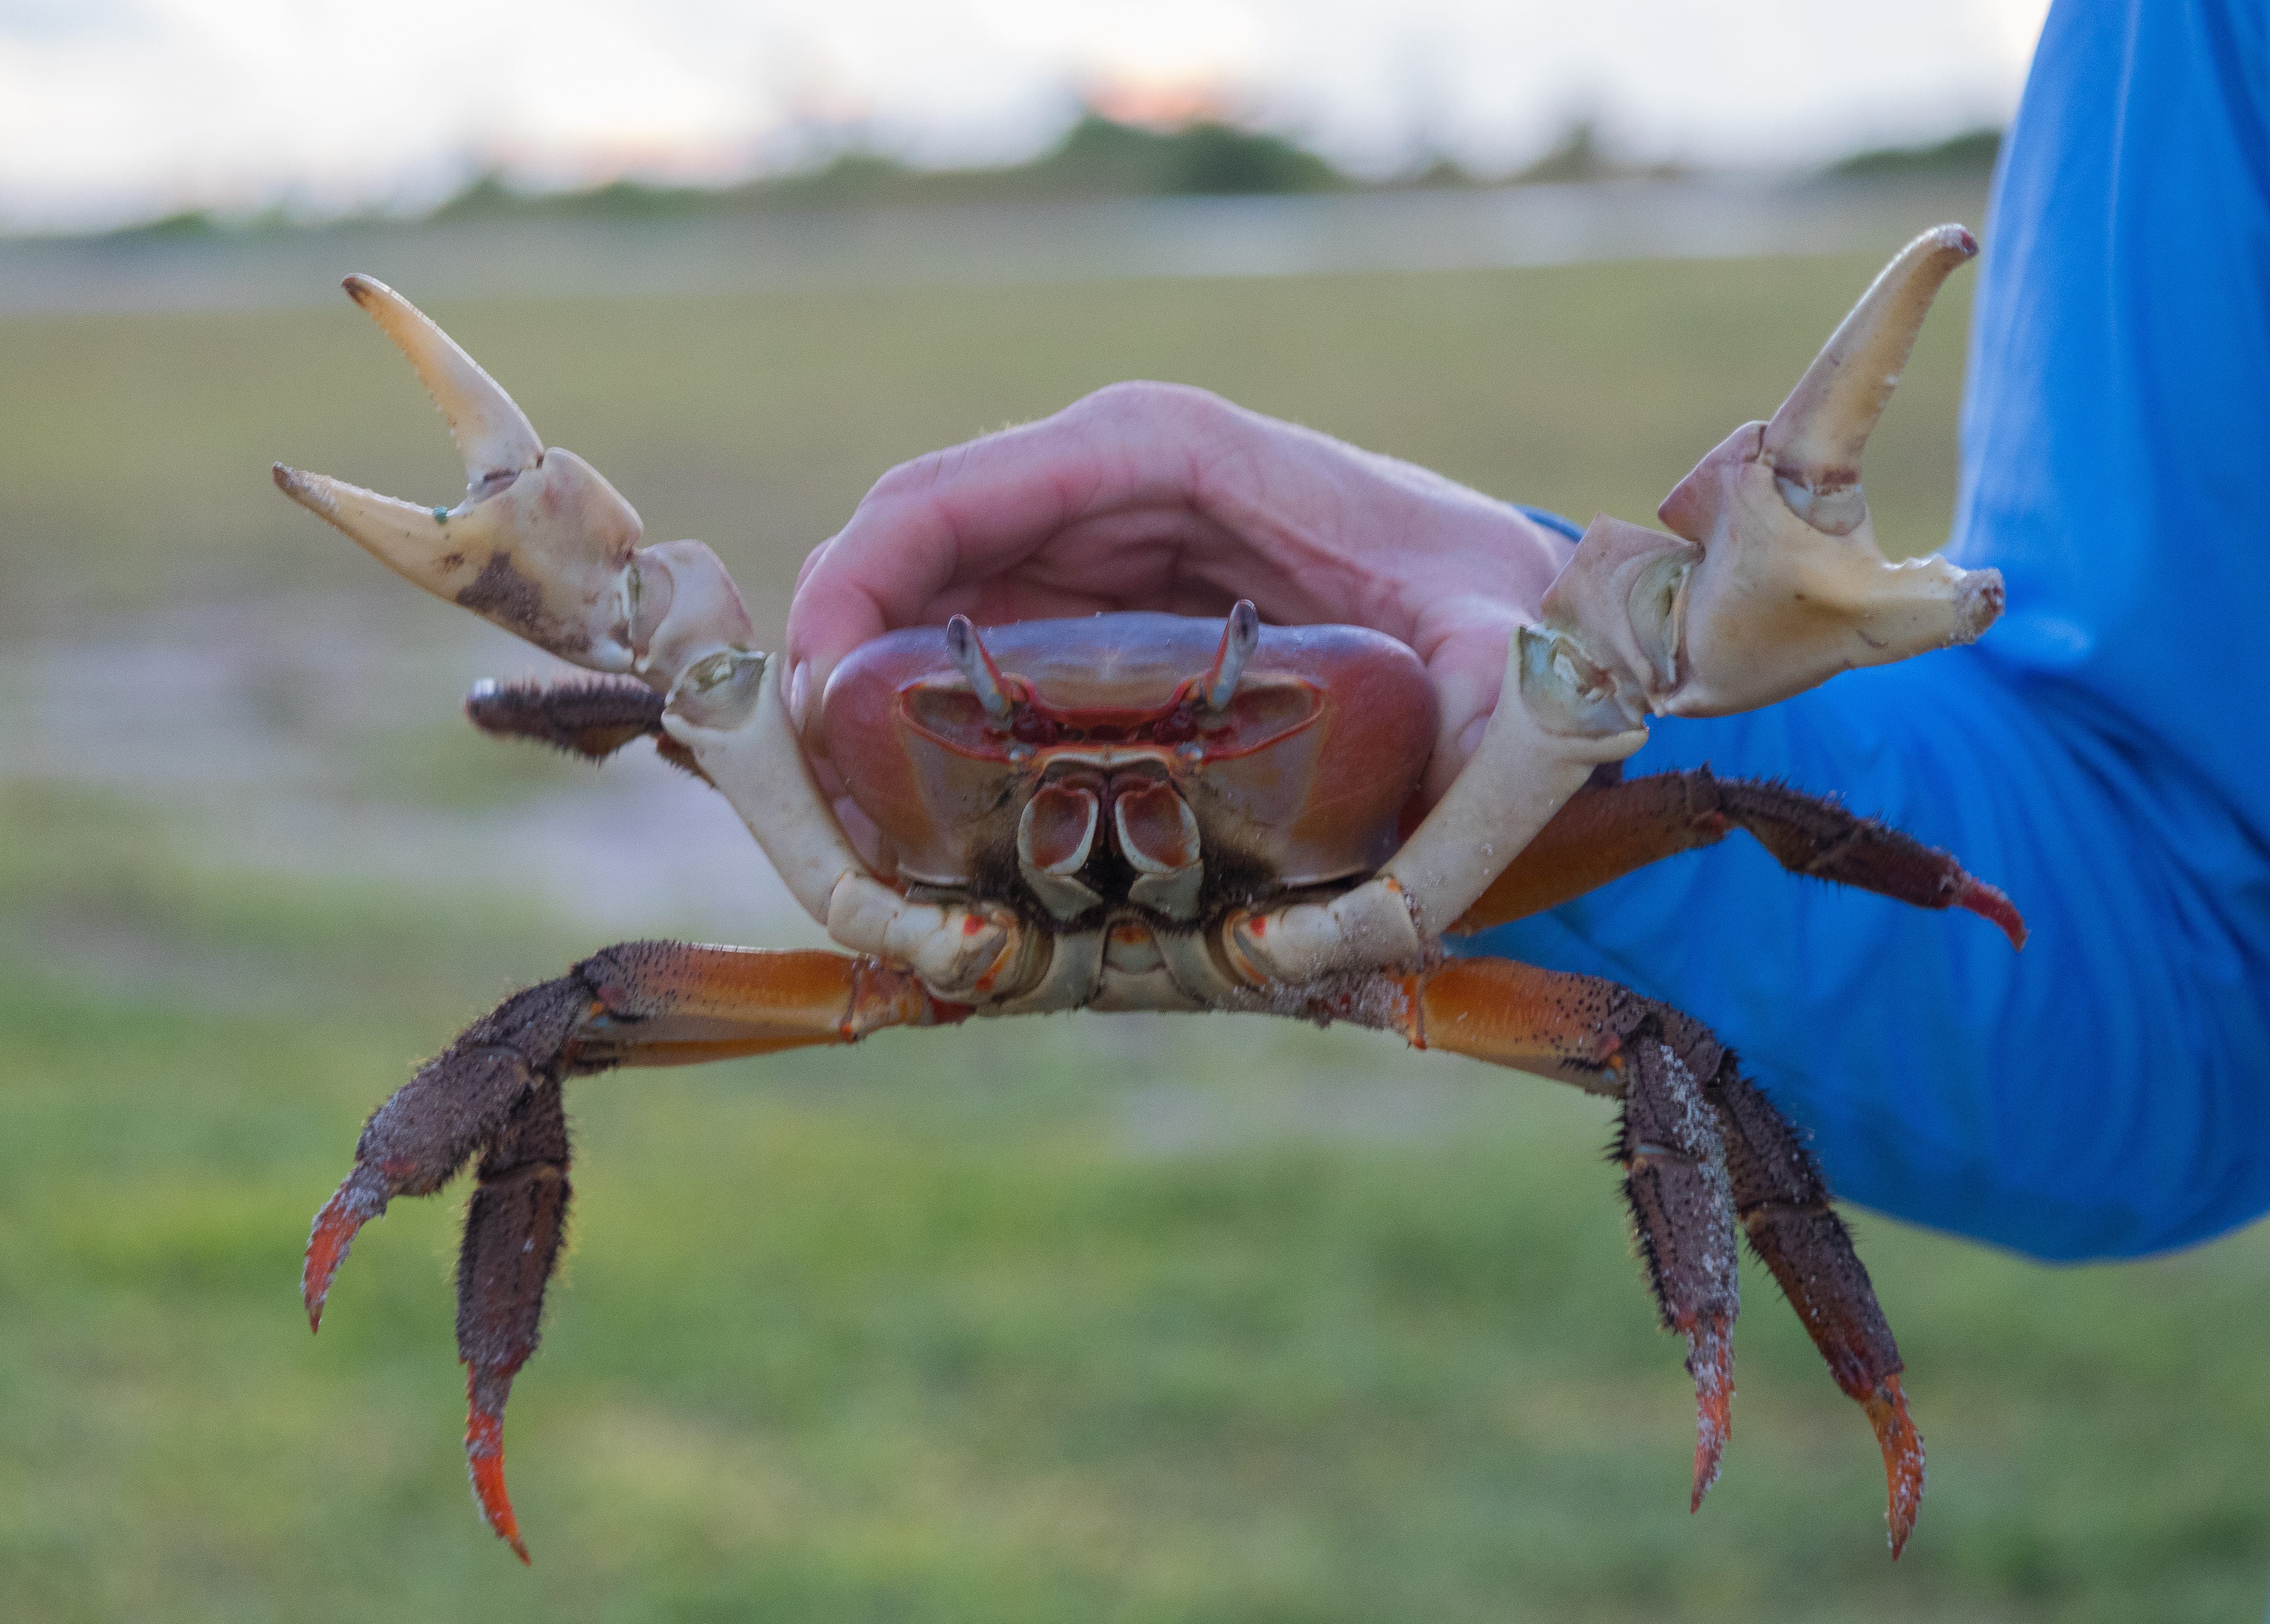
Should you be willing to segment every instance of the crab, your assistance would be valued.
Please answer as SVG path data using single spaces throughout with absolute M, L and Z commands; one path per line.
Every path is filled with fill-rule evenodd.
M 1648 863 L 1747 830 L 1788 869 L 1927 908 L 1970 909 L 2023 942 L 2017 910 L 1950 856 L 1795 788 L 1684 772 L 1623 779 L 1651 714 L 1714 716 L 1771 703 L 1844 671 L 1974 639 L 2001 611 L 2000 577 L 1932 558 L 1889 564 L 1876 545 L 1858 478 L 1862 452 L 1941 281 L 1977 248 L 1961 226 L 1940 226 L 1910 242 L 1873 284 L 1770 421 L 1740 427 L 1669 493 L 1658 530 L 1600 515 L 1508 653 L 1502 695 L 1472 758 L 1435 804 L 1408 827 L 1435 726 L 1433 690 L 1410 649 L 1353 626 L 1265 626 L 1249 601 L 1219 621 L 1141 612 L 976 628 L 966 618 L 891 632 L 853 653 L 826 687 L 818 733 L 886 855 L 864 857 L 830 808 L 735 587 L 715 553 L 694 540 L 642 546 L 636 513 L 587 462 L 544 444 L 513 399 L 413 305 L 370 278 L 345 286 L 401 349 L 447 418 L 469 476 L 457 506 L 422 508 L 278 463 L 277 485 L 407 578 L 599 677 L 597 681 L 479 687 L 467 705 L 478 726 L 602 758 L 642 738 L 728 797 L 796 897 L 845 953 L 635 941 L 609 947 L 477 1020 L 367 1118 L 351 1171 L 313 1222 L 301 1287 L 312 1328 L 356 1233 L 397 1197 L 431 1195 L 478 1158 L 458 1269 L 457 1348 L 468 1372 L 467 1459 L 479 1512 L 527 1560 L 502 1472 L 507 1395 L 533 1352 L 570 1196 L 565 1083 L 612 1067 L 675 1064 L 858 1041 L 880 1029 L 1065 1011 L 1226 1011 L 1357 1024 L 1612 1097 L 1636 1245 L 1665 1326 L 1682 1338 L 1698 1400 L 1690 1504 L 1699 1509 L 1729 1435 L 1739 1233 L 1772 1274 L 1881 1447 L 1894 1557 L 1914 1525 L 1925 1475 L 1895 1339 L 1805 1141 L 1702 1023 L 1612 983 L 1445 950 L 1445 938 L 1542 911 Z

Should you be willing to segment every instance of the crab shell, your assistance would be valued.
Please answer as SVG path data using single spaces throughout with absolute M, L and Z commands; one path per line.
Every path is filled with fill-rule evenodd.
M 1142 613 L 1004 626 L 985 634 L 1014 715 L 996 721 L 952 654 L 944 628 L 908 628 L 864 645 L 839 667 L 824 696 L 823 727 L 828 754 L 855 801 L 889 841 L 901 881 L 1020 904 L 1067 922 L 1120 896 L 1173 920 L 1196 916 L 1200 870 L 1242 901 L 1372 872 L 1395 850 L 1398 816 L 1416 789 L 1434 734 L 1435 699 L 1421 662 L 1406 645 L 1352 627 L 1262 627 L 1225 704 L 1208 704 L 1205 679 L 1224 635 L 1221 621 Z

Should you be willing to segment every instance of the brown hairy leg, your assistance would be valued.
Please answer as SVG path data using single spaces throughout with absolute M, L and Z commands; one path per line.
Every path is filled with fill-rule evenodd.
M 1793 1128 L 1726 1055 L 1708 1092 L 1723 1123 L 1735 1205 L 1754 1253 L 1771 1272 L 1843 1390 L 1862 1405 L 1876 1434 L 1887 1468 L 1888 1543 L 1896 1560 L 1911 1531 L 1925 1484 L 1923 1444 L 1909 1415 L 1899 1376 L 1904 1367 L 1894 1338 L 1815 1161 Z
M 1486 929 L 1556 907 L 1654 861 L 1716 843 L 1737 827 L 1750 833 L 1790 871 L 1846 885 L 1927 908 L 1962 908 L 1991 920 L 2022 947 L 2027 928 L 2007 895 L 1968 873 L 1955 857 L 1872 819 L 1860 819 L 1832 801 L 1766 781 L 1717 779 L 1704 768 L 1615 782 L 1590 784 L 1575 795 L 1452 928 L 1460 933 Z
M 527 1561 L 502 1474 L 502 1414 L 514 1377 L 537 1347 L 545 1292 L 565 1234 L 570 1154 L 561 1087 L 566 1079 L 621 1066 L 675 1064 L 855 1041 L 878 1027 L 958 1021 L 968 1011 L 932 1000 L 913 976 L 872 960 L 816 951 L 774 952 L 649 941 L 612 946 L 575 966 L 568 975 L 518 993 L 472 1025 L 371 1115 L 362 1131 L 353 1169 L 314 1220 L 301 1283 L 311 1328 L 318 1327 L 330 1286 L 358 1230 L 400 1195 L 431 1195 L 478 1154 L 478 1184 L 468 1209 L 458 1270 L 458 1347 L 469 1374 L 468 1465 L 477 1501 L 493 1530 Z
M 1924 1487 L 1924 1455 L 1897 1378 L 1904 1367 L 1873 1289 L 1814 1161 L 1792 1127 L 1740 1072 L 1735 1057 L 1700 1021 L 1612 983 L 1493 958 L 1452 960 L 1416 974 L 1355 976 L 1317 997 L 1307 1013 L 1397 1030 L 1415 1047 L 1440 1049 L 1555 1079 L 1622 1101 L 1615 1148 L 1640 1250 L 1664 1324 L 1686 1338 L 1699 1416 L 1691 1503 L 1697 1508 L 1716 1475 L 1731 1427 L 1732 1328 L 1740 1305 L 1733 1232 L 1738 1223 L 1792 1303 L 1842 1390 L 1865 1407 L 1886 1462 L 1889 1538 L 1896 1558 L 1910 1532 Z
M 642 682 L 601 679 L 551 684 L 483 682 L 465 700 L 465 714 L 477 728 L 495 737 L 527 738 L 594 761 L 604 760 L 642 736 L 654 738 L 657 753 L 676 766 L 708 782 L 691 753 L 661 730 L 664 698 Z

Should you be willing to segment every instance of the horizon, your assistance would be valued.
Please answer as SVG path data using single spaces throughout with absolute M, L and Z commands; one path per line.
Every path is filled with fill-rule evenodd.
M 779 0 L 755 11 L 716 0 L 400 0 L 376 28 L 365 8 L 336 0 L 0 0 L 0 232 L 46 234 L 111 230 L 197 211 L 234 220 L 271 212 L 298 222 L 428 211 L 485 174 L 529 193 L 577 191 L 611 184 L 722 188 L 815 169 L 844 152 L 870 152 L 918 170 L 1014 167 L 1047 153 L 1086 110 L 1159 130 L 1207 118 L 1294 141 L 1359 181 L 1384 182 L 1444 160 L 1485 178 L 1518 172 L 1585 118 L 1618 162 L 1800 172 L 1866 149 L 1918 145 L 2007 121 L 2047 0 L 1919 0 L 1895 17 L 1858 1 L 1749 0 L 1736 14 L 1699 18 L 1674 0 L 1606 0 L 1576 19 L 1539 0 L 1446 0 L 1392 9 L 1360 1 L 1046 4 L 1035 0 Z

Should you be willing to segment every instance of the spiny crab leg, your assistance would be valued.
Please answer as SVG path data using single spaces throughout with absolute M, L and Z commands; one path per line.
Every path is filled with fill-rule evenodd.
M 1495 958 L 1455 959 L 1413 972 L 1351 975 L 1255 998 L 1255 1007 L 1317 1020 L 1342 1020 L 1398 1033 L 1415 1047 L 1455 1052 L 1617 1097 L 1623 1102 L 1614 1154 L 1626 1171 L 1625 1196 L 1663 1324 L 1686 1339 L 1698 1417 L 1690 1503 L 1697 1508 L 1714 1479 L 1731 1428 L 1732 1331 L 1739 1307 L 1736 1224 L 1778 1283 L 1841 1389 L 1861 1405 L 1877 1437 L 1886 1469 L 1888 1530 L 1895 1558 L 1910 1539 L 1924 1487 L 1925 1453 L 1901 1390 L 1902 1358 L 1868 1277 L 1806 1144 L 1702 1023 L 1613 983 Z
M 563 1080 L 619 1065 L 663 1065 L 857 1041 L 876 1028 L 956 1020 L 966 1012 L 933 1001 L 910 975 L 874 961 L 821 952 L 766 952 L 645 941 L 617 945 L 574 967 L 565 976 L 519 992 L 472 1025 L 369 1116 L 357 1146 L 354 1168 L 315 1219 L 303 1269 L 303 1296 L 313 1329 L 356 1233 L 397 1197 L 435 1193 L 471 1160 L 478 1164 L 459 1255 L 456 1343 L 468 1375 L 467 1466 L 478 1506 L 494 1531 L 529 1561 L 504 1480 L 503 1416 L 515 1378 L 538 1347 L 545 1291 L 559 1258 L 571 1193 Z

